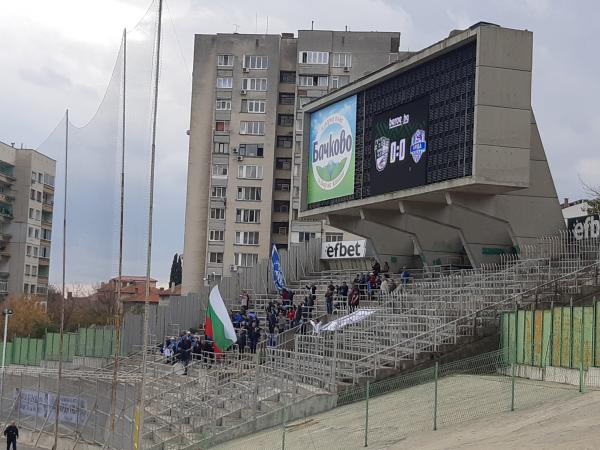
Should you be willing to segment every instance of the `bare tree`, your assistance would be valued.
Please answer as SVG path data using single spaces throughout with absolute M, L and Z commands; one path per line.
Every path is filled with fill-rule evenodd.
M 586 183 L 580 176 L 580 181 L 582 184 L 586 193 L 590 198 L 586 201 L 589 205 L 588 214 L 600 214 L 600 186 L 593 185 Z

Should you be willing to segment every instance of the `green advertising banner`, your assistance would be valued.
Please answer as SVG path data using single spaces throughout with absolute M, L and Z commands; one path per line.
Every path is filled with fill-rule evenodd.
M 355 166 L 356 107 L 358 101 L 355 95 L 311 114 L 309 155 L 307 189 L 307 204 L 354 194 Z

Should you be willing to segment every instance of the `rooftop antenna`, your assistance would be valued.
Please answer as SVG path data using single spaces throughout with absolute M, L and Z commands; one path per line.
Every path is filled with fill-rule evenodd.
M 237 34 L 240 27 L 240 25 L 234 23 L 233 25 L 234 27 L 234 34 Z
M 311 31 L 314 30 L 314 20 L 311 20 Z
M 345 28 L 345 32 L 349 31 L 348 30 L 348 26 L 346 24 Z
M 268 34 L 269 22 L 269 18 L 267 15 L 266 20 L 266 33 L 264 34 Z

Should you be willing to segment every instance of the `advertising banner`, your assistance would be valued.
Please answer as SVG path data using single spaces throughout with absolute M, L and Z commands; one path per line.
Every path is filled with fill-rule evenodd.
M 35 416 L 43 418 L 53 421 L 56 414 L 56 394 L 45 391 L 38 391 L 15 388 L 13 396 L 15 400 L 19 400 L 19 409 L 21 414 L 27 416 Z M 60 422 L 64 423 L 79 424 L 84 424 L 89 414 L 86 400 L 75 397 L 65 396 L 61 396 L 60 403 Z
M 429 97 L 426 96 L 412 102 L 401 105 L 376 116 L 373 122 L 373 137 L 372 142 L 373 154 L 370 167 L 370 191 L 372 195 L 381 194 L 426 184 L 428 154 L 427 150 L 429 103 Z
M 322 242 L 321 259 L 339 259 L 360 258 L 364 258 L 366 255 L 366 240 L 355 240 L 351 241 Z
M 575 240 L 582 240 L 592 238 L 600 238 L 600 215 L 591 215 L 579 217 L 571 218 L 567 220 L 567 228 Z
M 355 95 L 311 114 L 309 156 L 308 161 L 307 204 L 354 194 L 355 161 L 356 111 L 357 99 Z

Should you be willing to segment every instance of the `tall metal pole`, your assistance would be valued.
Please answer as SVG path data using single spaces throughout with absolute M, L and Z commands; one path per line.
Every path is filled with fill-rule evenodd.
M 62 288 L 60 309 L 61 313 L 60 323 L 59 346 L 58 378 L 57 383 L 56 408 L 54 430 L 54 449 L 58 449 L 58 439 L 61 389 L 61 384 L 63 360 L 64 315 L 64 306 L 66 291 L 66 249 L 67 227 L 67 191 L 68 169 L 68 152 L 69 130 L 69 112 L 67 108 L 66 113 L 65 136 L 65 160 L 64 183 L 63 227 L 62 264 Z
M 7 343 L 7 332 L 9 313 L 8 315 L 8 310 L 4 310 L 4 318 L 5 316 L 4 325 L 3 348 L 2 359 L 2 370 L 4 373 L 5 363 L 5 359 Z
M 123 250 L 124 222 L 124 200 L 125 178 L 125 140 L 126 118 L 126 64 L 127 60 L 126 51 L 126 28 L 123 31 L 123 66 L 122 89 L 122 117 L 121 168 L 120 191 L 120 217 L 119 240 L 118 277 L 116 292 L 116 300 L 115 335 L 114 361 L 111 400 L 111 430 L 114 434 L 115 428 L 117 382 L 121 341 L 121 330 L 122 308 L 121 294 L 122 284 Z
M 146 378 L 147 355 L 148 339 L 148 321 L 150 289 L 151 258 L 152 254 L 152 233 L 153 211 L 154 185 L 155 160 L 156 148 L 156 131 L 160 59 L 161 32 L 162 20 L 162 0 L 159 0 L 156 59 L 154 83 L 153 117 L 152 128 L 150 179 L 150 189 L 148 215 L 148 241 L 147 250 L 146 273 L 145 298 L 143 322 L 143 335 L 142 368 L 142 375 L 140 391 L 139 414 L 139 426 L 137 430 L 136 449 L 140 442 L 143 428 L 144 414 L 144 401 Z

